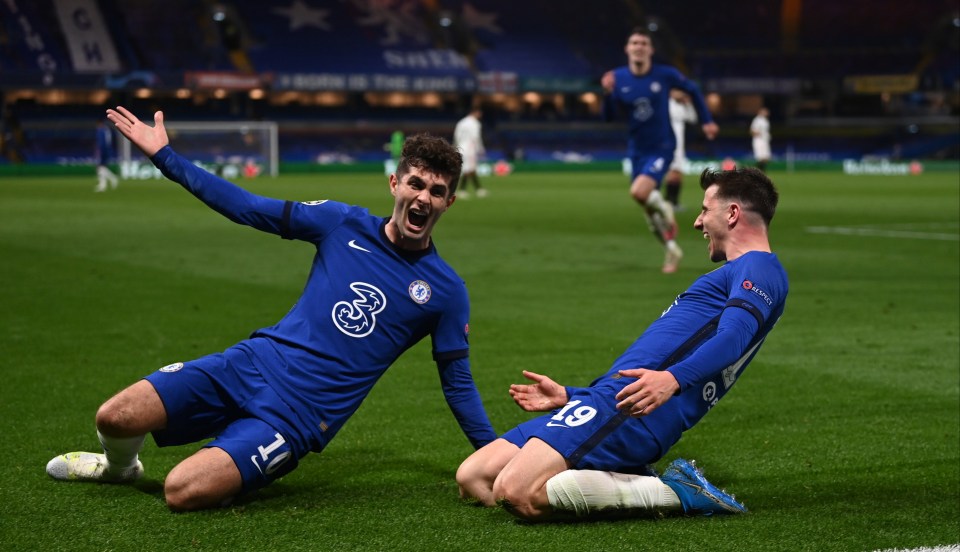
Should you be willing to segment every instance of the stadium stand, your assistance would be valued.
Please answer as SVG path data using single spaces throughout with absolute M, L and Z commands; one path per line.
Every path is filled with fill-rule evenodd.
M 708 143 L 691 131 L 687 146 L 691 158 L 750 156 L 746 128 L 756 103 L 765 102 L 773 111 L 775 156 L 786 148 L 830 159 L 867 156 L 960 157 L 956 127 L 960 86 L 959 15 L 954 1 L 932 0 L 927 2 L 806 0 L 780 3 L 736 1 L 719 8 L 710 0 L 667 3 L 650 0 L 622 0 L 587 6 L 575 0 L 344 0 L 340 1 L 168 0 L 163 2 L 106 0 L 96 2 L 105 23 L 103 38 L 116 52 L 121 70 L 99 73 L 77 70 L 69 34 L 56 14 L 59 0 L 8 0 L 0 4 L 0 100 L 4 104 L 6 145 L 17 135 L 20 154 L 29 162 L 55 163 L 89 157 L 92 121 L 101 116 L 104 103 L 124 103 L 143 113 L 159 108 L 177 120 L 277 120 L 283 160 L 310 162 L 327 151 L 356 160 L 381 160 L 385 138 L 395 128 L 448 134 L 471 101 L 484 103 L 486 141 L 493 158 L 540 160 L 618 159 L 623 147 L 620 127 L 598 121 L 595 99 L 603 71 L 623 63 L 623 40 L 634 25 L 656 29 L 657 57 L 679 67 L 721 98 L 716 115 L 723 131 L 719 140 Z M 246 76 L 252 80 L 218 92 L 201 81 L 224 82 Z M 250 98 L 250 88 L 264 88 L 265 98 Z

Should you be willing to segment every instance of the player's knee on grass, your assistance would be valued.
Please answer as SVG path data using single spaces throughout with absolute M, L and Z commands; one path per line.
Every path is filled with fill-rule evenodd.
M 164 486 L 165 501 L 170 510 L 176 512 L 190 511 L 225 506 L 234 496 L 218 493 L 212 494 L 208 492 L 203 492 L 194 486 L 177 481 L 170 482 L 169 477 Z
M 174 511 L 185 511 L 219 507 L 225 505 L 243 491 L 243 481 L 239 470 L 230 456 L 224 450 L 214 447 L 206 447 L 184 460 L 170 471 L 164 482 L 165 499 L 169 508 Z
M 536 521 L 544 518 L 547 512 L 542 506 L 537 504 L 535 495 L 527 489 L 516 485 L 508 478 L 498 477 L 493 486 L 493 490 L 496 502 L 513 515 L 529 521 Z
M 492 485 L 497 473 L 489 473 L 486 460 L 480 455 L 476 453 L 464 460 L 458 469 L 455 477 L 458 485 L 461 498 L 468 499 L 475 499 L 485 506 L 496 506 L 495 501 L 492 496 Z
M 477 483 L 477 475 L 474 457 L 470 455 L 458 468 L 455 478 L 460 490 L 460 496 L 463 498 L 479 498 L 475 490 Z

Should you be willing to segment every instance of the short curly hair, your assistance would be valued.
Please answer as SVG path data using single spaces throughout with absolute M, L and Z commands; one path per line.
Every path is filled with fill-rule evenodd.
M 443 138 L 422 133 L 409 136 L 404 143 L 396 172 L 399 179 L 409 172 L 411 168 L 415 168 L 438 175 L 448 181 L 451 195 L 456 191 L 462 167 L 462 156 L 459 151 Z

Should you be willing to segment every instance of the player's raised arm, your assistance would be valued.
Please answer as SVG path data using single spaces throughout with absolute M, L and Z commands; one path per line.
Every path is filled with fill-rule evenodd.
M 153 157 L 160 149 L 169 144 L 169 139 L 163 123 L 163 114 L 161 110 L 154 113 L 154 126 L 150 127 L 142 122 L 132 113 L 121 105 L 115 109 L 106 109 L 107 117 L 121 133 L 143 152 L 148 157 Z
M 252 193 L 195 165 L 169 148 L 169 138 L 165 128 L 162 110 L 154 113 L 154 127 L 145 124 L 131 112 L 122 106 L 107 110 L 107 117 L 121 133 L 148 157 L 167 179 L 178 183 L 210 207 L 234 222 L 247 225 L 260 230 L 284 236 L 288 229 L 283 218 L 285 201 L 263 197 Z

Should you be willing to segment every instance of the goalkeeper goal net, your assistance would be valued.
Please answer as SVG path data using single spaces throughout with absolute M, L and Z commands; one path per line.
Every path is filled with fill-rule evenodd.
M 264 175 L 277 176 L 279 163 L 277 129 L 276 122 L 253 121 L 223 122 L 211 121 L 207 122 L 175 122 L 165 123 L 171 146 L 176 152 L 203 168 L 224 178 L 229 179 Z M 121 176 L 126 179 L 143 179 L 158 178 L 162 176 L 149 160 L 127 140 L 120 140 L 119 161 Z

